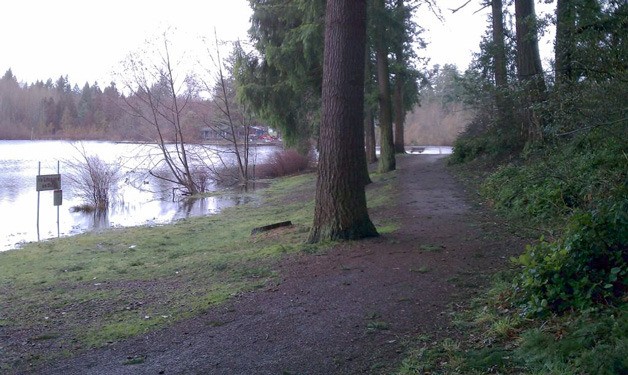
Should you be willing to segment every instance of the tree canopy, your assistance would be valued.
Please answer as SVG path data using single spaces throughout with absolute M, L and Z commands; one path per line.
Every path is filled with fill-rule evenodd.
M 250 104 L 253 111 L 270 124 L 283 132 L 284 137 L 289 144 L 307 147 L 309 140 L 317 137 L 320 118 L 323 52 L 323 32 L 325 9 L 325 1 L 249 0 L 253 11 L 251 28 L 249 32 L 255 51 L 241 55 L 236 75 L 240 99 Z M 368 16 L 368 52 L 365 56 L 370 63 L 374 63 L 373 33 L 384 28 L 392 33 L 387 33 L 384 41 L 386 52 L 392 54 L 395 49 L 400 59 L 393 64 L 388 79 L 398 78 L 404 99 L 402 106 L 404 113 L 418 101 L 417 77 L 419 77 L 415 47 L 423 45 L 418 36 L 421 30 L 412 20 L 411 16 L 416 8 L 417 1 L 386 1 L 382 10 L 384 18 L 380 15 Z M 366 79 L 374 79 L 374 74 Z

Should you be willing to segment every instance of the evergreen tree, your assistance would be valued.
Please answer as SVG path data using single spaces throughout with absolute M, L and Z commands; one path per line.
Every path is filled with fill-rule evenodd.
M 17 103 L 16 101 L 19 89 L 19 84 L 11 69 L 8 69 L 0 80 L 0 123 L 12 124 L 9 126 L 14 126 L 17 119 L 17 114 L 16 107 Z
M 249 34 L 260 56 L 246 55 L 240 56 L 236 67 L 239 96 L 265 121 L 282 132 L 282 136 L 288 145 L 295 146 L 302 152 L 308 152 L 310 139 L 316 134 L 320 117 L 319 113 L 322 77 L 323 25 L 324 0 L 301 0 L 297 1 L 283 0 L 249 0 L 253 12 Z
M 78 116 L 79 122 L 82 127 L 88 127 L 93 125 L 94 121 L 93 103 L 92 94 L 92 88 L 86 82 L 80 94 L 80 98 L 78 102 Z

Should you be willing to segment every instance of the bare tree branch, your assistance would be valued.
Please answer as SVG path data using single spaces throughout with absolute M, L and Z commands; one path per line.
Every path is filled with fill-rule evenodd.
M 457 12 L 462 9 L 469 4 L 472 0 L 467 0 L 466 2 L 457 8 L 454 9 L 450 8 L 449 9 L 452 13 L 452 14 Z

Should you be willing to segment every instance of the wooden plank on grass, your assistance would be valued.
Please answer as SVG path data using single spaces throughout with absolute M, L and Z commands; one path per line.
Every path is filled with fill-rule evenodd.
M 291 221 L 283 221 L 285 222 L 281 222 L 268 225 L 254 228 L 252 229 L 251 234 L 252 235 L 259 233 L 268 231 L 282 227 L 290 226 L 292 225 Z

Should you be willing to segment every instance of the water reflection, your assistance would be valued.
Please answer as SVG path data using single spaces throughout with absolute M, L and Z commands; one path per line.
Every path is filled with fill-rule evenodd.
M 112 225 L 110 223 L 108 211 L 104 210 L 96 210 L 91 213 L 87 213 L 85 214 L 91 216 L 91 220 L 88 221 L 88 227 L 96 230 L 108 228 Z

